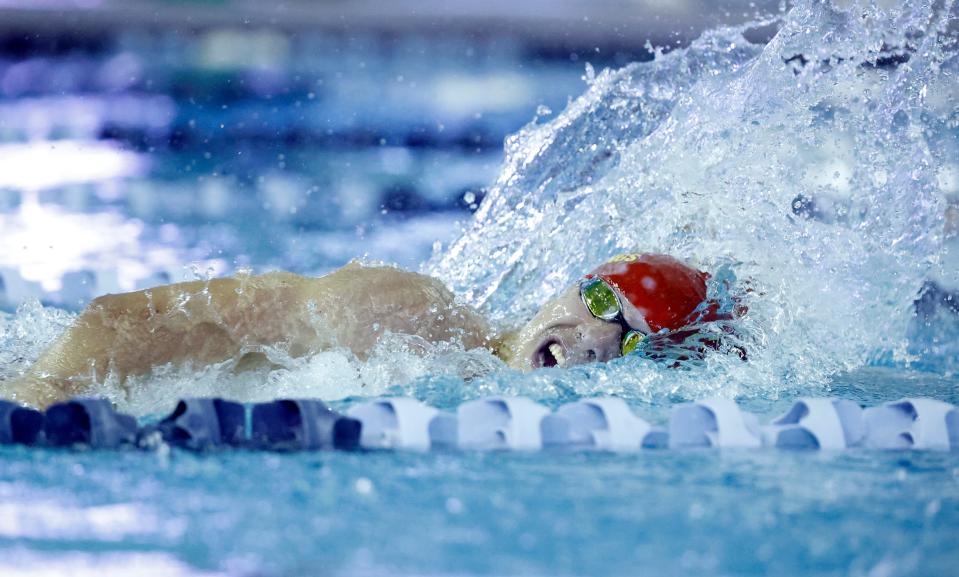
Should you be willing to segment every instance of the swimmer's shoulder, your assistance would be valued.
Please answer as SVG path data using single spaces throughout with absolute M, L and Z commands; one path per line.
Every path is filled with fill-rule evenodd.
M 203 302 L 215 304 L 218 308 L 260 303 L 265 300 L 292 303 L 312 301 L 323 304 L 331 298 L 341 302 L 344 297 L 363 303 L 371 300 L 408 302 L 424 300 L 453 301 L 453 295 L 442 282 L 429 276 L 386 265 L 367 265 L 354 261 L 341 268 L 321 276 L 306 276 L 286 271 L 272 271 L 257 275 L 239 273 L 233 276 L 168 284 L 132 292 L 102 295 L 91 301 L 88 310 L 111 315 L 126 314 L 161 314 L 175 308 L 198 306 Z
M 197 280 L 166 284 L 129 292 L 105 294 L 97 297 L 89 303 L 87 310 L 92 312 L 125 313 L 148 311 L 161 313 L 202 296 L 209 295 L 221 304 L 233 303 L 245 292 L 249 292 L 251 296 L 262 290 L 269 292 L 301 286 L 315 279 L 284 271 L 275 271 L 257 275 L 240 273 L 232 276 L 203 280 Z
M 430 276 L 406 270 L 390 265 L 369 265 L 354 260 L 342 267 L 330 273 L 320 279 L 329 279 L 338 283 L 350 283 L 356 286 L 377 287 L 387 290 L 391 288 L 435 287 L 447 290 L 441 281 Z
M 299 274 L 286 271 L 279 270 L 277 271 L 272 271 L 255 276 L 240 274 L 225 279 L 236 283 L 239 285 L 249 284 L 258 288 L 278 288 L 306 284 L 317 280 L 317 278 L 304 276 Z
M 324 290 L 328 291 L 339 302 L 346 300 L 353 302 L 358 306 L 395 308 L 412 310 L 435 305 L 450 306 L 455 299 L 452 292 L 438 279 L 422 274 L 387 265 L 369 265 L 353 261 L 345 266 L 318 279 Z

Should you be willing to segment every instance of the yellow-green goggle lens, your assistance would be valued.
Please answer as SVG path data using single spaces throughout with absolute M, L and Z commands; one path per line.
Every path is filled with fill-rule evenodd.
M 591 314 L 597 318 L 608 321 L 614 319 L 620 312 L 620 303 L 613 289 L 603 280 L 599 278 L 593 278 L 583 282 L 580 287 L 581 297 L 584 303 Z
M 622 342 L 622 355 L 626 355 L 635 350 L 643 340 L 645 335 L 637 331 L 631 330 L 624 335 Z

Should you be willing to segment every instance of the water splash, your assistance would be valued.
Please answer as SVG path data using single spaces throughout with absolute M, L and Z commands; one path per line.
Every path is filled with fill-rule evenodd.
M 462 346 L 450 343 L 432 344 L 418 337 L 398 334 L 387 334 L 380 340 L 366 360 L 361 361 L 347 349 L 326 350 L 310 356 L 293 358 L 279 348 L 263 350 L 274 366 L 269 368 L 237 372 L 235 360 L 199 367 L 170 364 L 156 367 L 147 375 L 129 377 L 121 384 L 112 373 L 104 381 L 91 387 L 91 394 L 108 397 L 120 410 L 137 415 L 163 415 L 171 410 L 177 399 L 188 397 L 222 397 L 245 402 L 263 402 L 279 398 L 319 398 L 332 402 L 353 398 L 375 397 L 398 393 L 396 383 L 416 383 L 431 379 L 440 379 L 454 390 L 461 389 L 464 381 L 502 369 L 503 364 L 485 349 L 463 350 Z
M 72 322 L 77 315 L 55 308 L 43 307 L 37 300 L 30 300 L 21 305 L 14 315 L 0 311 L 0 398 L 5 398 L 2 394 L 4 381 L 10 380 L 25 372 L 39 356 Z
M 506 164 L 466 233 L 445 252 L 434 257 L 425 267 L 505 326 L 524 318 L 583 273 L 619 251 L 654 251 L 677 255 L 710 270 L 732 259 L 737 276 L 754 290 L 742 296 L 750 311 L 739 330 L 750 340 L 748 364 L 724 355 L 709 355 L 699 371 L 675 371 L 634 358 L 571 372 L 574 388 L 588 390 L 596 380 L 614 383 L 631 397 L 776 394 L 796 388 L 820 387 L 835 372 L 854 369 L 882 357 L 909 361 L 907 329 L 915 315 L 913 303 L 942 249 L 943 175 L 956 168 L 959 64 L 954 28 L 955 5 L 908 2 L 882 7 L 872 3 L 800 2 L 782 18 L 777 35 L 764 46 L 747 41 L 748 26 L 709 31 L 687 49 L 657 55 L 656 60 L 598 74 L 586 93 L 549 124 L 531 124 L 508 141 Z

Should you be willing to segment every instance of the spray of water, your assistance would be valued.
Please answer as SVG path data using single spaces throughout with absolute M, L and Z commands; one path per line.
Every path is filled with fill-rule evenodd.
M 748 364 L 726 355 L 709 355 L 702 370 L 677 372 L 635 358 L 583 370 L 583 388 L 600 379 L 644 397 L 658 390 L 686 396 L 764 394 L 822 385 L 830 375 L 883 358 L 908 361 L 907 332 L 919 290 L 942 250 L 943 175 L 956 161 L 959 81 L 953 5 L 905 2 L 885 7 L 857 2 L 843 7 L 821 2 L 801 2 L 784 17 L 774 38 L 764 46 L 749 43 L 744 28 L 711 30 L 687 49 L 657 55 L 656 60 L 598 74 L 585 94 L 551 122 L 531 124 L 508 141 L 506 164 L 471 226 L 444 254 L 436 255 L 426 268 L 504 325 L 523 318 L 586 271 L 619 251 L 657 251 L 684 257 L 709 271 L 731 262 L 749 311 L 740 328 L 749 350 Z

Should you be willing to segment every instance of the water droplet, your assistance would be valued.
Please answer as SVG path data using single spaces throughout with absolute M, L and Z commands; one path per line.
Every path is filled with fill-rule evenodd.
M 358 494 L 367 496 L 373 493 L 374 487 L 373 482 L 369 478 L 363 477 L 359 477 L 355 482 L 355 489 Z

